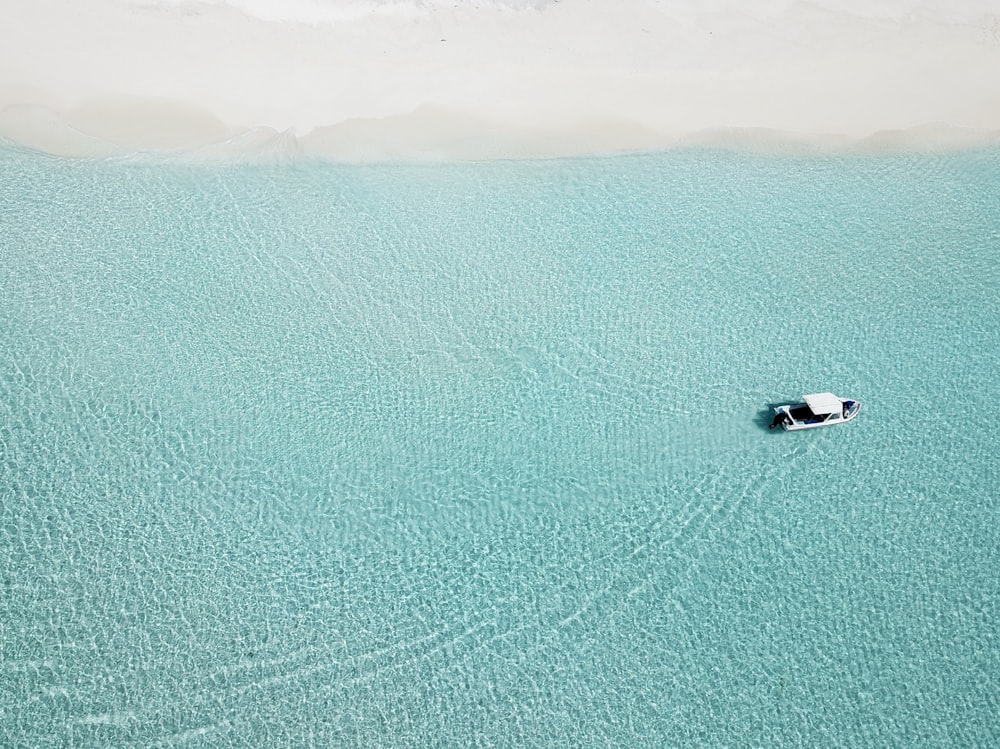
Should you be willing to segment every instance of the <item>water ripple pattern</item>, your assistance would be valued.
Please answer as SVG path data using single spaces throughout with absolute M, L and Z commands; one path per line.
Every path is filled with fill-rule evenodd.
M 995 416 L 1000 390 L 1000 153 L 992 150 L 946 154 L 782 156 L 696 150 L 616 158 L 475 164 L 344 166 L 307 162 L 278 166 L 60 160 L 5 147 L 0 154 L 0 744 L 6 747 L 483 746 L 994 746 L 999 742 L 1000 446 Z M 819 389 L 858 398 L 865 407 L 853 424 L 801 433 L 768 432 L 768 406 Z

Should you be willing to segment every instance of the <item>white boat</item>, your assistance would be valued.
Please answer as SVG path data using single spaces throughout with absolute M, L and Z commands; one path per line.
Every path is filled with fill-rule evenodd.
M 853 420 L 860 410 L 861 405 L 857 400 L 839 397 L 831 393 L 819 393 L 802 396 L 804 402 L 778 406 L 774 408 L 775 415 L 770 427 L 772 429 L 780 425 L 786 430 L 796 430 L 813 428 L 843 423 Z

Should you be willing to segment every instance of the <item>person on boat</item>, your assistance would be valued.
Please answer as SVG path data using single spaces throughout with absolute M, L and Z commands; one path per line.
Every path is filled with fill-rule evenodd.
M 769 427 L 770 430 L 789 421 L 789 417 L 786 411 L 779 411 L 775 416 L 772 422 Z
M 845 400 L 843 403 L 843 407 L 842 416 L 846 419 L 852 406 L 853 406 L 853 401 L 849 400 Z

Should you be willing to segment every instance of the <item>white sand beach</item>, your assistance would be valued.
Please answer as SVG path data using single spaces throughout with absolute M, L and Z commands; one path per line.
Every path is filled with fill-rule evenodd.
M 96 156 L 135 151 L 180 151 L 222 155 L 304 151 L 347 160 L 532 157 L 652 149 L 690 142 L 849 144 L 853 147 L 938 147 L 1000 140 L 1000 8 L 994 0 L 708 0 L 395 0 L 35 0 L 7 5 L 0 29 L 0 135 L 22 145 L 58 154 Z

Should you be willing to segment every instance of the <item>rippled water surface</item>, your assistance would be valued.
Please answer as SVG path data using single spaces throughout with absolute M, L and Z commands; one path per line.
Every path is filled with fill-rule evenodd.
M 421 166 L 227 165 L 58 160 L 7 148 L 0 156 L 0 746 L 988 746 L 1000 742 L 999 533 L 1000 435 L 1000 151 L 929 155 L 787 157 L 700 151 L 590 160 Z M 768 432 L 768 405 L 825 389 L 863 402 L 852 424 L 800 433 Z

